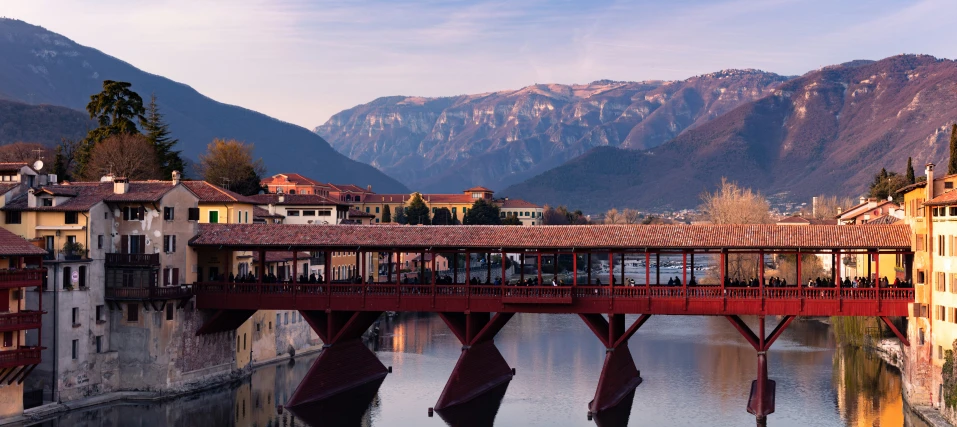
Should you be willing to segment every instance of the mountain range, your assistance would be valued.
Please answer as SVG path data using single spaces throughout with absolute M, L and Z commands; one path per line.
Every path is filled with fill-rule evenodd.
M 475 185 L 501 189 L 559 165 L 596 147 L 610 146 L 640 150 L 655 147 L 744 103 L 764 97 L 789 78 L 756 70 L 727 70 L 679 81 L 618 82 L 605 80 L 579 85 L 539 84 L 516 90 L 438 98 L 398 96 L 381 98 L 336 114 L 314 130 L 332 143 L 333 147 L 351 158 L 374 166 L 416 189 L 428 192 L 456 192 Z
M 877 61 L 858 61 L 813 71 L 779 85 L 770 95 L 742 105 L 729 112 L 680 134 L 674 139 L 654 149 L 641 151 L 612 148 L 595 149 L 565 164 L 504 190 L 504 194 L 544 203 L 585 205 L 595 212 L 611 207 L 680 208 L 696 206 L 703 192 L 713 190 L 723 177 L 771 195 L 781 193 L 791 200 L 806 201 L 818 193 L 854 196 L 865 194 L 875 174 L 882 168 L 903 173 L 909 156 L 918 170 L 927 162 L 942 164 L 947 160 L 950 125 L 957 117 L 957 62 L 923 55 L 901 55 Z
M 373 185 L 375 190 L 385 192 L 407 192 L 408 188 L 371 166 L 351 160 L 332 149 L 326 141 L 307 129 L 275 119 L 251 110 L 218 102 L 205 96 L 188 86 L 138 69 L 129 64 L 93 48 L 82 46 L 63 36 L 18 20 L 0 18 L 0 93 L 0 100 L 14 101 L 27 104 L 65 107 L 83 114 L 91 95 L 102 91 L 102 81 L 107 79 L 130 82 L 133 89 L 145 99 L 156 93 L 160 109 L 170 126 L 172 136 L 180 140 L 179 148 L 188 159 L 196 160 L 214 138 L 235 139 L 255 144 L 255 154 L 262 157 L 269 172 L 296 172 L 323 181 Z M 0 106 L 0 131 L 9 126 L 11 135 L 17 132 L 25 139 L 36 139 L 47 143 L 50 138 L 40 135 L 32 137 L 29 129 L 16 130 L 23 121 L 12 109 Z M 42 107 L 48 112 L 69 114 L 51 107 Z M 43 109 L 26 109 L 27 113 L 37 116 Z M 70 131 L 63 136 L 76 136 L 76 132 Z

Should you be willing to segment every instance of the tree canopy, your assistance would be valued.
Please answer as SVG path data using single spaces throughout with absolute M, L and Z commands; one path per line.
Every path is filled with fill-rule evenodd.
M 702 204 L 699 209 L 705 219 L 714 224 L 765 224 L 771 222 L 770 205 L 764 197 L 748 188 L 739 187 L 735 182 L 729 182 L 726 178 L 722 178 L 720 187 L 713 193 L 705 193 L 702 197 Z
M 499 207 L 481 198 L 475 201 L 470 209 L 464 216 L 462 221 L 464 225 L 501 225 L 500 211 Z
M 894 200 L 899 202 L 902 198 L 902 194 L 898 194 L 897 190 L 909 184 L 904 176 L 900 175 L 895 172 L 889 172 L 883 167 L 875 176 L 869 188 L 869 197 L 875 198 L 881 200 L 887 200 L 889 196 Z
M 81 178 L 88 181 L 97 181 L 103 176 L 111 173 L 117 177 L 125 177 L 131 180 L 146 180 L 159 178 L 160 170 L 150 143 L 143 135 L 119 134 L 111 136 L 96 144 Z
M 383 209 L 381 221 L 383 223 L 390 223 L 392 222 L 391 213 L 391 209 L 387 204 Z
M 512 215 L 510 215 L 505 218 L 501 220 L 501 224 L 504 225 L 522 225 L 522 223 L 519 217 Z
M 454 220 L 449 209 L 445 207 L 436 209 L 432 219 L 432 225 L 454 225 Z
M 957 122 L 952 125 L 949 148 L 950 148 L 950 156 L 948 166 L 948 174 L 957 174 Z
M 170 136 L 168 125 L 163 119 L 163 115 L 160 113 L 155 94 L 153 94 L 146 109 L 145 118 L 141 123 L 145 136 L 152 146 L 161 170 L 161 175 L 164 179 L 168 179 L 174 171 L 184 172 L 185 164 L 181 156 L 181 151 L 174 150 L 178 140 Z
M 430 216 L 429 209 L 419 193 L 414 193 L 414 194 L 408 206 L 405 210 L 405 217 L 409 225 L 430 225 Z
M 912 158 L 908 157 L 906 169 L 906 174 L 905 178 L 906 178 L 908 184 L 912 184 L 916 183 L 915 172 L 912 163 Z
M 395 213 L 394 217 L 395 223 L 404 225 L 408 223 L 407 218 L 405 214 L 405 208 L 401 206 L 395 206 Z
M 585 225 L 589 224 L 588 218 L 583 214 L 581 210 L 577 210 L 573 212 L 568 210 L 565 206 L 551 207 L 546 205 L 543 209 L 541 224 L 546 225 Z
M 266 170 L 261 158 L 255 158 L 253 153 L 254 145 L 232 140 L 216 139 L 208 145 L 206 153 L 200 155 L 200 163 L 199 168 L 204 179 L 208 182 L 215 184 L 244 195 L 250 195 L 255 194 L 262 190 L 261 179 Z
M 90 130 L 75 154 L 75 158 L 78 175 L 84 176 L 88 175 L 85 171 L 94 147 L 101 141 L 113 135 L 124 134 L 140 134 L 135 123 L 145 121 L 142 98 L 135 92 L 130 89 L 131 83 L 104 80 L 102 92 L 90 96 L 91 100 L 86 107 L 91 119 L 96 119 L 98 127 Z

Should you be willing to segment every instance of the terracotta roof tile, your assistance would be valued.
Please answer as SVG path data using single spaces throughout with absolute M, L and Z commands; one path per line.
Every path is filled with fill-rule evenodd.
M 293 260 L 293 251 L 270 251 L 266 253 L 266 262 L 268 263 L 289 261 Z M 309 252 L 298 252 L 297 259 L 300 261 L 307 259 L 311 256 Z M 259 262 L 259 255 L 258 251 L 253 251 L 253 262 Z
M 25 162 L 0 162 L 0 172 L 18 172 L 24 167 L 28 167 L 32 170 L 32 166 Z
M 885 215 L 878 218 L 868 221 L 865 225 L 879 225 L 894 224 L 900 221 L 900 219 L 894 216 L 890 215 Z
M 337 201 L 331 198 L 319 195 L 313 194 L 306 195 L 302 194 L 283 194 L 283 202 L 279 202 L 280 195 L 272 193 L 266 194 L 259 194 L 246 197 L 252 203 L 260 205 L 266 205 L 270 204 L 277 205 L 345 205 L 345 203 Z
M 949 205 L 957 203 L 957 191 L 951 190 L 940 195 L 924 203 L 925 206 L 934 206 Z
M 212 203 L 230 203 L 234 202 L 245 203 L 254 203 L 247 197 L 215 185 L 205 181 L 183 181 L 182 184 L 199 198 L 199 202 Z
M 404 203 L 408 200 L 410 196 L 406 194 L 371 194 L 364 197 L 363 202 L 368 203 Z
M 425 202 L 429 204 L 472 204 L 477 200 L 468 194 L 422 194 L 422 197 Z
M 15 188 L 19 187 L 19 183 L 13 182 L 9 182 L 5 183 L 0 183 L 0 195 L 4 194 Z
M 0 228 L 0 256 L 14 256 L 37 255 L 42 255 L 47 252 L 19 236 L 5 229 Z
M 475 186 L 477 187 L 473 187 L 466 190 L 463 191 L 465 192 L 493 192 L 493 190 L 480 186 Z
M 509 209 L 532 209 L 541 208 L 541 206 L 535 204 L 524 200 L 518 199 L 509 199 L 507 200 L 500 200 L 495 202 L 500 208 Z
M 271 177 L 265 178 L 260 182 L 267 185 L 270 184 L 278 184 L 278 177 L 281 175 L 286 177 L 285 183 L 297 185 L 310 185 L 328 188 L 330 186 L 297 173 L 284 173 L 282 174 L 277 174 Z
M 253 210 L 254 218 L 285 218 L 285 216 L 280 214 L 270 214 L 268 210 L 265 209 L 258 206 L 254 206 Z
M 859 248 L 910 249 L 911 231 L 907 225 L 778 226 L 774 225 L 605 225 L 583 226 L 427 226 L 377 225 L 297 225 L 239 224 L 203 225 L 190 244 L 196 246 L 221 246 L 244 247 L 263 246 L 286 247 L 292 246 L 307 247 L 427 248 L 575 248 L 579 249 L 596 248 L 681 248 L 728 249 L 767 248 L 791 249 L 802 248 Z
M 374 214 L 368 213 L 355 209 L 350 209 L 348 212 L 348 216 L 351 218 L 374 218 L 375 216 Z
M 374 194 L 373 192 L 365 188 L 363 188 L 353 184 L 335 184 L 329 183 L 328 186 L 332 189 L 336 191 L 345 192 L 367 194 Z

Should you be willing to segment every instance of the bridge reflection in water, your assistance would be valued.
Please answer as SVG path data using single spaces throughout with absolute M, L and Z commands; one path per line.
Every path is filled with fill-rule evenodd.
M 906 340 L 887 316 L 906 316 L 914 289 L 882 287 L 852 289 L 840 288 L 839 258 L 850 253 L 868 255 L 879 273 L 881 255 L 896 255 L 904 281 L 911 279 L 910 230 L 905 226 L 622 226 L 510 227 L 476 226 L 437 227 L 371 226 L 218 225 L 205 227 L 190 243 L 208 271 L 238 271 L 231 263 L 236 251 L 255 251 L 265 261 L 267 251 L 292 250 L 292 270 L 298 272 L 299 251 L 321 254 L 324 271 L 331 271 L 333 253 L 354 252 L 359 273 L 353 283 L 334 282 L 328 274 L 322 282 L 304 283 L 294 275 L 286 283 L 263 283 L 261 273 L 254 283 L 206 282 L 194 284 L 198 309 L 213 310 L 198 334 L 235 330 L 258 309 L 299 310 L 325 344 L 324 350 L 286 404 L 293 407 L 327 399 L 370 382 L 380 382 L 388 371 L 358 338 L 385 311 L 436 312 L 462 344 L 462 353 L 434 409 L 441 411 L 473 401 L 509 382 L 514 374 L 492 340 L 516 313 L 576 313 L 603 344 L 607 354 L 594 398 L 589 404 L 589 414 L 598 414 L 620 405 L 642 381 L 626 342 L 654 315 L 698 315 L 725 316 L 757 352 L 757 378 L 752 384 L 747 410 L 761 420 L 774 411 L 775 383 L 767 377 L 767 351 L 796 316 L 878 316 L 906 345 Z M 525 283 L 525 262 L 531 257 L 537 285 L 546 283 L 543 259 L 551 258 L 556 283 L 561 258 L 571 259 L 571 283 L 567 286 L 513 286 L 504 261 L 493 275 L 505 285 L 490 285 L 493 274 L 490 264 L 485 265 L 485 285 L 478 286 L 472 260 L 477 253 L 489 261 L 494 253 L 504 258 L 517 253 L 520 266 L 519 282 Z M 765 275 L 767 257 L 794 257 L 796 263 L 794 287 L 768 287 Z M 819 287 L 806 287 L 801 276 L 803 257 L 814 254 L 832 258 L 830 277 Z M 717 284 L 689 286 L 688 266 L 693 267 L 696 255 L 718 258 Z M 729 260 L 753 259 L 756 272 L 752 287 L 729 287 Z M 391 261 L 400 253 L 418 253 L 431 261 L 431 271 L 421 262 L 412 284 Z M 661 255 L 682 257 L 681 286 L 660 286 Z M 624 264 L 627 256 L 644 258 L 644 285 L 625 287 L 625 269 L 613 267 Z M 439 283 L 435 268 L 438 254 L 452 259 L 452 283 Z M 593 284 L 594 258 L 608 259 L 607 286 Z M 759 315 L 756 332 L 740 319 L 740 315 Z M 766 315 L 784 316 L 768 333 L 765 327 Z M 387 259 L 385 271 L 372 267 L 373 259 Z M 625 322 L 625 313 L 642 315 L 628 326 Z M 880 276 L 872 273 L 868 262 L 868 279 L 879 283 Z

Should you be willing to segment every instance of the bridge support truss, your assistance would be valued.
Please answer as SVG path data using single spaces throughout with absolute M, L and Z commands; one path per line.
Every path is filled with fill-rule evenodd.
M 362 334 L 379 318 L 382 312 L 372 311 L 366 312 L 344 311 L 315 311 L 301 310 L 302 316 L 323 341 L 323 349 L 286 404 L 288 406 L 296 406 L 329 398 L 348 390 L 376 381 L 381 381 L 389 371 L 378 359 L 374 353 L 365 346 L 361 339 Z
M 515 374 L 494 344 L 493 338 L 515 314 L 502 312 L 493 314 L 485 312 L 441 312 L 439 315 L 462 344 L 462 352 L 435 406 L 435 410 L 439 410 L 467 402 L 509 382 Z
M 581 318 L 606 347 L 606 354 L 594 399 L 589 404 L 589 411 L 595 413 L 614 408 L 642 382 L 639 371 L 636 366 L 627 344 L 629 338 L 650 318 L 650 314 L 642 314 L 626 331 L 624 314 L 609 314 L 607 321 L 601 314 L 580 314 Z
M 757 379 L 752 384 L 747 408 L 748 412 L 755 415 L 758 421 L 766 420 L 767 416 L 775 411 L 775 403 L 776 385 L 775 381 L 768 379 L 767 360 L 767 352 L 773 343 L 783 332 L 796 316 L 784 316 L 781 321 L 772 331 L 770 335 L 765 336 L 765 316 L 759 316 L 759 328 L 757 336 L 737 315 L 726 316 L 731 323 L 757 351 Z

